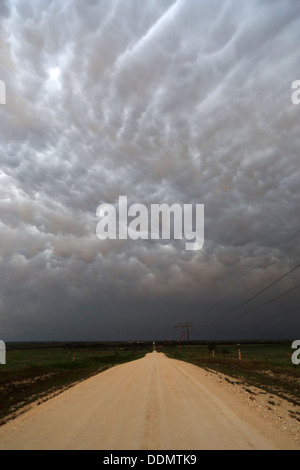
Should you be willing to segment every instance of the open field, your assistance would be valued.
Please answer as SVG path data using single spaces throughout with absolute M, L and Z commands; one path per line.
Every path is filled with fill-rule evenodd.
M 0 423 L 3 424 L 8 418 L 12 418 L 22 409 L 35 400 L 41 401 L 54 394 L 69 387 L 76 382 L 80 381 L 116 365 L 142 357 L 149 349 L 147 343 L 141 346 L 130 344 L 126 345 L 118 344 L 68 343 L 55 344 L 50 345 L 46 343 L 21 343 L 12 345 L 8 344 L 6 365 L 0 365 Z
M 139 343 L 30 343 L 8 344 L 6 365 L 0 367 L 0 409 L 1 429 L 12 423 L 26 423 L 31 414 L 36 416 L 44 405 L 70 392 L 82 383 L 100 384 L 99 394 L 91 390 L 91 401 L 83 406 L 88 416 L 98 409 L 97 399 L 106 402 L 102 412 L 111 431 L 115 436 L 114 426 L 118 429 L 114 407 L 117 402 L 123 403 L 125 408 L 119 416 L 123 419 L 123 431 L 127 426 L 126 422 L 138 413 L 131 405 L 143 397 L 140 404 L 141 422 L 137 419 L 136 427 L 143 426 L 144 440 L 140 441 L 137 435 L 131 437 L 139 448 L 179 448 L 181 443 L 175 432 L 177 417 L 173 423 L 171 402 L 178 411 L 182 404 L 189 418 L 180 414 L 182 420 L 186 421 L 187 449 L 197 444 L 201 448 L 217 448 L 222 445 L 233 448 L 247 447 L 246 440 L 243 445 L 232 434 L 230 445 L 224 441 L 214 427 L 211 431 L 212 442 L 194 440 L 187 431 L 189 424 L 200 432 L 186 401 L 191 396 L 200 422 L 205 408 L 210 405 L 204 402 L 208 395 L 207 388 L 230 408 L 230 414 L 237 406 L 246 407 L 241 416 L 248 424 L 254 420 L 258 435 L 262 418 L 272 427 L 277 428 L 288 441 L 283 446 L 297 446 L 300 427 L 300 370 L 291 363 L 291 350 L 289 342 L 257 344 L 183 344 L 181 348 L 175 341 L 172 345 L 157 341 L 156 348 L 165 354 L 148 355 L 148 360 L 144 362 L 137 360 L 153 349 L 152 342 Z M 254 448 L 261 448 L 261 443 L 266 448 L 280 447 L 279 441 L 259 441 L 251 434 Z M 108 444 L 117 449 L 124 442 L 121 431 Z M 164 406 L 169 410 L 166 416 L 168 430 L 156 415 L 164 413 Z M 31 446 L 22 434 L 16 447 L 22 448 L 22 444 Z M 100 442 L 92 445 L 106 446 L 106 437 L 102 436 Z M 156 430 L 161 428 L 161 441 L 155 437 Z M 129 368 L 118 368 L 127 361 L 131 364 Z M 197 380 L 197 393 L 190 382 Z M 218 417 L 207 415 L 207 423 Z M 117 366 L 111 374 L 105 375 L 112 366 Z M 76 448 L 76 443 L 69 441 L 70 448 Z M 185 369 L 185 362 L 193 363 L 188 366 L 193 368 Z M 178 360 L 174 362 L 168 362 L 167 357 Z M 228 401 L 227 396 L 233 396 L 233 402 Z M 270 431 L 262 429 L 262 436 Z M 130 448 L 130 441 L 126 441 L 126 448 Z M 94 376 L 96 382 L 87 382 Z M 170 433 L 164 439 L 163 432 Z M 111 409 L 111 415 L 105 408 Z M 53 433 L 50 427 L 47 432 Z M 57 413 L 52 420 L 57 419 Z M 57 445 L 54 440 L 51 445 Z
M 231 392 L 233 386 L 213 374 L 186 362 L 170 359 L 161 353 L 153 352 L 140 359 L 116 366 L 79 383 L 55 397 L 37 406 L 0 427 L 0 449 L 48 449 L 143 450 L 252 449 L 299 449 L 299 428 L 288 430 L 285 422 L 274 425 L 273 415 L 265 417 L 265 412 L 257 401 L 253 410 L 244 401 L 246 392 L 241 388 L 242 395 Z M 234 391 L 239 391 L 239 386 L 235 385 Z
M 181 347 L 165 347 L 164 352 L 170 357 L 186 361 L 209 370 L 214 370 L 243 381 L 247 385 L 252 385 L 260 388 L 270 393 L 285 399 L 296 405 L 300 405 L 300 368 L 293 365 L 291 361 L 291 341 L 274 343 L 256 344 L 221 344 L 199 345 L 184 345 Z

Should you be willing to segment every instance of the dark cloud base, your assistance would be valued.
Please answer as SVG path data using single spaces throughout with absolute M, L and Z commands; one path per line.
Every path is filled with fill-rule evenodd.
M 6 81 L 7 105 L 0 105 L 0 337 L 4 340 L 93 340 L 162 339 L 174 337 L 174 325 L 179 322 L 192 322 L 194 339 L 259 338 L 282 339 L 294 337 L 299 328 L 300 295 L 298 289 L 252 313 L 247 312 L 297 285 L 300 272 L 296 270 L 252 303 L 221 320 L 225 314 L 294 267 L 299 259 L 299 189 L 300 107 L 291 103 L 291 83 L 299 77 L 300 6 L 293 1 L 203 1 L 117 0 L 53 2 L 38 0 L 34 4 L 22 0 L 0 2 L 0 79 Z M 200 252 L 185 252 L 183 243 L 176 240 L 170 242 L 99 240 L 96 235 L 96 209 L 100 203 L 116 204 L 120 195 L 127 195 L 129 203 L 193 203 L 205 204 L 205 244 Z

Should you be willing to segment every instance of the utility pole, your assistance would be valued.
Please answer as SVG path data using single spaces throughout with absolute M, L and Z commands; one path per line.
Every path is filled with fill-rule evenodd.
M 189 325 L 187 322 L 186 324 L 187 336 L 188 346 L 189 344 L 190 339 L 189 336 L 189 328 L 192 328 L 192 325 Z
M 184 323 L 182 324 L 178 324 L 175 326 L 175 330 L 177 327 L 179 332 L 179 337 L 180 351 L 181 349 L 181 340 L 186 334 L 187 338 L 188 345 L 190 340 L 189 333 L 189 329 L 192 328 L 192 325 L 188 323 Z

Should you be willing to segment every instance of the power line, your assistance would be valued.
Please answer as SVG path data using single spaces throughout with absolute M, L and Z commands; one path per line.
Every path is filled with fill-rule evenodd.
M 253 312 L 262 308 L 268 304 L 289 293 L 295 290 L 300 287 L 300 284 L 297 285 L 272 299 L 271 299 L 268 301 L 267 301 L 261 305 L 250 310 L 240 315 L 234 319 L 229 319 L 226 321 L 225 322 L 226 323 L 227 323 L 234 320 L 235 321 Z M 224 321 L 223 323 L 221 324 L 224 324 Z
M 277 313 L 277 314 L 257 320 L 251 323 L 254 324 L 259 323 L 265 321 L 278 317 L 289 314 L 290 313 L 294 312 L 298 310 L 300 313 L 300 308 L 298 305 L 298 307 L 290 309 L 284 312 Z
M 243 302 L 233 309 L 231 310 L 221 317 L 217 319 L 212 323 L 210 325 L 223 320 L 243 306 L 250 302 L 252 300 L 257 297 L 264 292 L 277 283 L 289 274 L 297 269 L 300 265 L 300 263 L 294 267 L 286 273 L 279 278 L 274 281 L 264 288 L 262 289 L 257 293 L 253 295 L 248 299 Z
M 291 241 L 300 231 L 300 230 L 297 230 L 290 238 L 277 248 L 273 251 L 267 260 L 260 266 L 256 269 L 261 269 L 266 266 L 266 265 L 277 251 L 281 249 Z
M 282 243 L 279 247 L 274 250 L 273 251 L 267 260 L 263 262 L 263 264 L 259 266 L 245 278 L 242 282 L 243 284 L 259 269 L 260 269 L 264 268 L 276 252 L 283 248 L 299 233 L 300 233 L 300 230 L 296 230 L 290 238 Z M 220 319 L 227 317 L 230 313 L 232 313 L 237 309 L 244 304 L 242 304 L 235 308 L 232 312 L 231 312 L 227 314 L 227 313 L 222 317 Z M 214 308 L 218 305 L 220 301 L 218 301 L 214 306 Z M 228 291 L 226 296 L 225 294 L 225 298 L 228 297 L 229 293 Z M 252 300 L 251 298 L 249 301 Z
M 250 298 L 243 302 L 228 313 L 225 315 L 227 316 L 232 313 L 234 312 L 241 307 L 245 305 L 258 296 L 262 293 L 264 292 L 281 280 L 289 274 L 295 270 L 300 266 L 300 262 L 299 264 L 283 275 L 279 278 L 268 285 L 268 286 L 261 290 L 259 292 L 252 296 Z

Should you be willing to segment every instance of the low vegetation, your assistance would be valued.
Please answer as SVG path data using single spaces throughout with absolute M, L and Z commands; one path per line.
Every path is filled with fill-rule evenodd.
M 4 423 L 8 418 L 33 401 L 38 400 L 42 401 L 48 396 L 71 386 L 75 383 L 101 372 L 113 366 L 143 357 L 150 349 L 150 344 L 106 344 L 71 343 L 55 344 L 40 343 L 42 344 L 25 343 L 7 345 L 7 365 L 0 365 L 0 424 Z
M 294 405 L 300 405 L 300 366 L 294 366 L 291 361 L 291 343 L 287 342 L 259 344 L 236 344 L 224 345 L 220 344 L 196 345 L 188 345 L 167 347 L 162 350 L 170 357 L 190 362 L 198 366 L 206 369 L 220 372 L 245 384 L 255 386 L 266 392 L 288 400 Z

